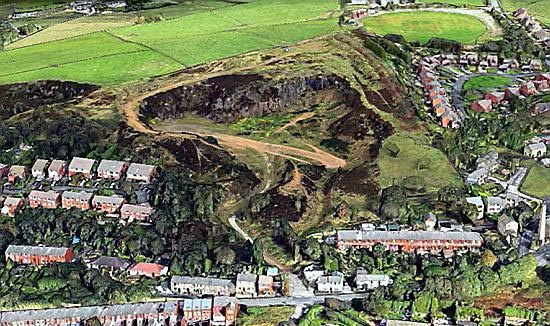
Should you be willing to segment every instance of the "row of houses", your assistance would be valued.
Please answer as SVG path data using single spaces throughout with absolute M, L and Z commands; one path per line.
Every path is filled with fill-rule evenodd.
M 456 252 L 475 251 L 481 247 L 483 243 L 482 237 L 477 232 L 454 232 L 432 231 L 374 231 L 352 230 L 339 230 L 337 233 L 336 244 L 337 248 L 341 250 L 366 248 L 371 250 L 375 245 L 380 244 L 384 245 L 388 250 L 408 252 L 429 253 L 438 254 L 443 252 L 445 256 L 451 256 Z
M 239 303 L 236 298 L 228 297 L 215 297 L 207 299 L 187 299 L 179 301 L 133 303 L 105 306 L 94 306 L 35 310 L 24 310 L 0 312 L 0 326 L 18 326 L 49 325 L 64 326 L 85 325 L 87 320 L 97 319 L 101 325 L 108 326 L 128 325 L 143 326 L 182 326 L 196 324 L 219 326 L 230 326 L 235 325 L 239 309 Z
M 124 197 L 114 195 L 110 196 L 96 195 L 86 192 L 65 191 L 61 193 L 54 191 L 44 191 L 34 190 L 29 193 L 28 200 L 29 206 L 32 208 L 42 207 L 48 209 L 55 209 L 61 207 L 66 209 L 75 208 L 86 210 L 94 209 L 109 214 L 120 214 L 121 218 L 130 222 L 136 220 L 144 222 L 150 222 L 154 209 L 147 204 L 136 205 L 127 203 Z M 17 211 L 25 205 L 25 199 L 18 197 L 7 197 L 2 204 L 1 213 L 8 216 L 14 217 Z
M 237 275 L 235 284 L 232 280 L 226 279 L 199 277 L 177 276 L 173 276 L 170 281 L 170 289 L 173 294 L 191 296 L 210 296 L 214 295 L 235 296 L 241 298 L 270 297 L 275 296 L 277 286 L 274 281 L 274 277 L 269 275 L 261 275 L 246 273 L 241 273 Z
M 482 196 L 467 197 L 466 200 L 467 203 L 475 206 L 478 212 L 477 219 L 482 219 L 484 216 L 484 214 L 489 215 L 500 214 L 505 208 L 512 207 L 516 207 L 519 203 L 519 198 L 511 195 L 501 197 L 496 196 L 480 197 Z
M 110 180 L 121 180 L 126 174 L 126 180 L 130 181 L 151 182 L 156 175 L 157 170 L 156 166 L 138 163 L 131 163 L 113 160 L 101 160 L 96 170 L 94 168 L 98 162 L 93 159 L 75 157 L 69 162 L 62 160 L 53 160 L 37 159 L 30 170 L 27 166 L 15 165 L 10 167 L 0 163 L 0 178 L 7 176 L 10 183 L 14 183 L 17 179 L 26 180 L 30 175 L 38 180 L 47 179 L 57 181 L 66 176 L 71 176 L 80 174 L 89 179 L 93 177 L 97 174 L 97 177 Z
M 550 48 L 550 30 L 543 27 L 534 17 L 529 14 L 527 9 L 523 8 L 520 8 L 514 12 L 513 15 L 517 22 L 534 38 L 536 42 L 540 44 Z
M 398 5 L 411 4 L 416 2 L 416 0 L 349 0 L 348 4 L 352 5 L 356 5 L 374 7 L 385 7 L 392 4 L 394 5 Z
M 309 286 L 314 286 L 317 293 L 322 294 L 340 293 L 353 291 L 356 292 L 363 292 L 390 285 L 393 281 L 388 275 L 382 274 L 371 274 L 363 269 L 358 269 L 353 278 L 351 286 L 346 282 L 346 278 L 343 273 L 339 272 L 327 273 L 323 268 L 313 265 L 305 267 L 302 273 Z

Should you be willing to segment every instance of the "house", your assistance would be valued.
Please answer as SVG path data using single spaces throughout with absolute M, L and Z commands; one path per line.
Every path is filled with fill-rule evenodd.
M 519 228 L 519 224 L 513 219 L 507 215 L 503 213 L 498 219 L 498 223 L 497 228 L 500 234 L 506 237 L 508 236 L 512 236 L 517 237 Z
M 514 17 L 518 20 L 522 20 L 528 13 L 527 9 L 523 8 L 519 8 L 513 13 Z
M 538 74 L 535 78 L 535 80 L 540 81 L 549 81 L 550 83 L 550 73 L 541 73 L 543 74 Z
M 515 193 L 507 192 L 505 196 L 505 202 L 507 207 L 515 207 L 520 203 L 520 199 L 519 195 Z
M 47 172 L 48 170 L 48 178 L 52 180 L 57 181 L 64 177 L 66 173 L 67 167 L 67 162 L 63 160 L 53 160 L 49 166 Z
M 53 209 L 58 208 L 61 204 L 61 198 L 60 194 L 54 191 L 42 191 L 34 190 L 30 192 L 28 198 L 29 202 L 29 206 L 33 208 L 39 207 Z
M 65 191 L 62 195 L 62 207 L 68 209 L 74 207 L 78 208 L 82 210 L 87 210 L 92 208 L 91 203 L 93 195 L 92 193 L 85 192 L 81 192 Z
M 528 96 L 536 94 L 537 90 L 537 89 L 535 85 L 532 81 L 528 81 L 520 86 L 519 91 L 522 95 L 527 97 Z
M 499 165 L 499 159 L 498 161 L 499 156 L 498 152 L 494 150 L 490 150 L 476 160 L 476 165 L 478 169 L 481 168 L 485 168 L 486 170 L 490 172 L 494 172 L 498 169 Z
M 550 158 L 544 158 L 546 159 L 542 159 L 541 162 L 546 168 L 550 168 Z
M 505 90 L 505 99 L 510 100 L 516 97 L 520 96 L 519 88 L 515 87 L 507 87 Z
M 149 182 L 155 177 L 157 171 L 155 166 L 137 163 L 131 163 L 127 171 L 127 175 L 126 180 Z
M 537 80 L 533 82 L 538 92 L 545 92 L 549 90 L 550 88 L 550 86 L 549 81 L 545 80 Z
M 374 289 L 382 286 L 382 287 L 390 285 L 392 283 L 392 279 L 388 275 L 378 274 L 371 274 L 367 273 L 364 269 L 357 270 L 354 282 L 357 291 L 364 291 Z
M 68 168 L 68 172 L 69 176 L 80 174 L 84 175 L 88 179 L 92 177 L 93 175 L 93 166 L 95 165 L 96 161 L 92 159 L 82 158 L 78 157 L 74 157 L 71 161 Z
M 543 69 L 542 61 L 539 59 L 531 59 L 529 65 L 530 69 L 536 71 L 542 71 Z
M 499 197 L 489 196 L 491 197 L 487 197 L 486 201 L 487 201 L 486 209 L 486 213 L 489 214 L 498 214 L 504 209 L 506 204 L 504 199 L 503 199 Z
M 349 4 L 350 3 L 352 5 L 366 5 L 368 4 L 368 0 L 350 0 Z
M 8 175 L 9 171 L 9 166 L 8 166 L 4 164 L 0 163 L 0 178 L 2 178 Z
M 211 325 L 214 326 L 231 326 L 235 325 L 238 313 L 238 302 L 237 298 L 224 296 L 225 297 L 216 297 L 213 299 L 213 303 Z
M 402 251 L 410 253 L 428 253 L 439 254 L 443 251 L 444 253 L 449 254 L 459 251 L 477 250 L 483 244 L 483 240 L 478 232 L 470 232 L 466 231 L 460 232 L 426 231 L 372 231 L 350 230 L 338 230 L 336 237 L 336 245 L 339 250 L 346 250 L 350 248 L 358 249 L 361 248 L 372 249 L 375 245 L 380 244 L 392 251 Z
M 127 6 L 127 3 L 124 1 L 107 1 L 109 2 L 104 2 L 104 4 L 107 8 L 114 9 L 119 8 L 123 8 Z
M 42 159 L 37 159 L 31 169 L 31 173 L 32 177 L 37 179 L 40 180 L 46 178 L 46 168 L 49 162 L 48 160 Z
M 15 183 L 17 179 L 23 180 L 23 181 L 27 179 L 28 175 L 28 169 L 26 166 L 14 165 L 9 169 L 8 176 L 8 181 L 11 183 Z
M 478 63 L 479 57 L 477 53 L 470 53 L 468 54 L 467 55 L 467 59 L 469 64 L 472 65 L 477 65 Z
M 272 276 L 263 275 L 259 275 L 258 278 L 258 296 L 261 297 L 271 297 L 275 295 L 274 280 Z
M 121 208 L 121 218 L 131 220 L 137 220 L 141 221 L 150 222 L 151 220 L 151 215 L 154 210 L 151 206 L 147 205 L 138 205 L 124 204 Z
M 152 278 L 161 276 L 166 275 L 168 271 L 168 267 L 160 264 L 139 262 L 132 266 L 129 270 L 129 276 L 144 276 Z
M 1 211 L 2 214 L 12 217 L 14 217 L 16 213 L 19 208 L 23 207 L 25 202 L 23 198 L 11 197 L 7 197 L 4 201 Z
M 200 296 L 208 295 L 217 296 L 221 295 L 226 296 L 230 296 L 235 294 L 235 286 L 231 280 L 215 278 L 178 276 L 172 276 L 170 283 L 170 288 L 173 294 Z
M 478 72 L 481 73 L 486 73 L 489 66 L 488 61 L 486 60 L 481 60 L 478 66 Z
M 435 214 L 433 213 L 429 213 L 425 215 L 424 218 L 425 227 L 427 231 L 432 231 L 434 230 L 436 225 L 437 225 L 437 218 Z
M 257 284 L 258 276 L 255 274 L 251 274 L 241 273 L 237 275 L 236 284 L 236 297 L 255 297 L 258 295 L 257 288 Z
M 95 195 L 92 200 L 92 207 L 97 210 L 99 210 L 108 214 L 113 214 L 119 212 L 123 204 L 125 203 L 125 199 L 122 197 L 114 195 L 113 196 L 109 196 Z
M 125 162 L 112 160 L 102 160 L 99 165 L 97 169 L 97 174 L 99 178 L 114 180 L 120 180 L 127 169 L 129 165 Z
M 487 99 L 483 100 L 480 100 L 472 102 L 471 107 L 471 109 L 477 112 L 491 112 L 492 110 L 492 101 L 490 100 L 485 100 Z
M 533 158 L 538 158 L 546 155 L 547 151 L 547 148 L 545 144 L 541 142 L 538 143 L 530 144 L 529 144 L 524 147 L 524 155 Z
M 535 105 L 533 109 L 533 114 L 537 115 L 542 114 L 543 114 L 550 111 L 550 103 L 539 103 Z
M 321 293 L 339 293 L 343 292 L 344 284 L 344 276 L 340 273 L 335 273 L 332 275 L 326 276 L 322 276 L 317 279 L 317 291 Z
M 491 101 L 492 105 L 497 105 L 501 103 L 504 99 L 505 97 L 505 93 L 503 92 L 495 92 L 497 91 L 493 92 L 486 93 L 484 99 L 487 100 Z
M 89 268 L 96 269 L 106 269 L 112 272 L 118 272 L 127 270 L 130 265 L 128 261 L 117 257 L 101 256 L 88 264 Z
M 487 58 L 487 62 L 489 67 L 497 68 L 499 65 L 499 59 L 497 55 L 488 55 Z
M 322 267 L 314 265 L 309 265 L 303 269 L 303 273 L 304 277 L 308 284 L 312 284 L 316 282 L 319 277 L 324 275 L 325 273 Z
M 485 168 L 482 167 L 477 169 L 468 175 L 466 179 L 466 183 L 471 186 L 472 185 L 480 185 L 484 184 L 489 176 L 489 171 Z
M 29 246 L 9 245 L 5 252 L 6 260 L 11 260 L 16 263 L 20 264 L 41 265 L 46 265 L 52 263 L 66 262 L 64 263 L 72 262 L 76 256 L 72 250 L 72 249 L 64 247 Z
M 477 218 L 478 220 L 483 218 L 485 207 L 483 200 L 481 197 L 466 197 L 466 203 L 472 205 L 474 205 L 476 208 L 478 213 Z

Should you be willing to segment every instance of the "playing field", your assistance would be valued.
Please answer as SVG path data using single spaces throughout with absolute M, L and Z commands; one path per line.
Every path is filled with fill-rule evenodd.
M 72 2 L 72 0 L 0 0 L 0 6 L 7 5 L 12 5 L 16 8 L 20 10 L 41 9 L 47 7 L 49 8 L 59 6 Z
M 541 22 L 550 25 L 550 0 L 501 0 L 502 5 L 503 5 L 505 10 L 510 11 L 514 11 L 522 7 L 527 8 L 530 14 L 531 14 L 538 18 Z
M 501 76 L 479 76 L 468 80 L 463 87 L 464 90 L 474 90 L 489 89 L 493 89 L 500 88 L 506 86 L 511 83 L 512 83 L 513 79 L 509 77 Z
M 176 19 L 154 23 L 113 29 L 108 32 L 102 32 L 51 42 L 44 43 L 0 53 L 0 83 L 5 83 L 54 78 L 104 84 L 114 84 L 157 75 L 202 63 L 268 47 L 284 45 L 334 31 L 339 28 L 333 11 L 337 9 L 337 2 L 330 0 L 302 0 L 298 2 L 291 0 L 255 0 L 254 2 L 190 15 Z
M 363 23 L 366 29 L 383 35 L 391 33 L 403 35 L 409 41 L 414 41 L 426 42 L 432 37 L 440 37 L 455 40 L 465 44 L 474 44 L 478 38 L 486 32 L 487 28 L 481 21 L 474 17 L 469 15 L 439 12 L 422 12 L 412 12 L 390 13 L 364 19 Z

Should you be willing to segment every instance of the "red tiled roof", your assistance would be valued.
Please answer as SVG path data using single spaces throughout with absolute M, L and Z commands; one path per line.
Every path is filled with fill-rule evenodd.
M 141 263 L 137 263 L 129 270 L 134 271 L 138 271 L 143 273 L 154 274 L 159 275 L 161 272 L 165 267 L 165 266 L 159 264 L 153 263 L 147 263 L 139 262 Z

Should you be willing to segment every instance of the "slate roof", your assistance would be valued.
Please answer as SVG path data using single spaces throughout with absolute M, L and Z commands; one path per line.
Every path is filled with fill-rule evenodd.
M 370 231 L 348 230 L 341 230 L 336 232 L 338 240 L 368 240 L 372 241 L 383 240 L 387 241 L 394 240 L 423 240 L 434 241 L 439 240 L 450 241 L 457 240 L 482 241 L 482 237 L 476 232 L 453 232 L 431 231 Z
M 82 191 L 83 192 L 68 191 L 64 191 L 62 195 L 62 198 L 65 199 L 75 199 L 79 200 L 88 201 L 93 197 L 93 194 L 91 193 L 86 192 Z
M 525 147 L 531 151 L 542 150 L 546 150 L 546 145 L 543 143 L 536 143 L 534 144 L 530 144 Z
M 99 165 L 97 169 L 98 173 L 100 171 L 114 172 L 117 173 L 121 172 L 124 168 L 125 162 L 112 160 L 102 160 Z
M 153 212 L 154 208 L 150 206 L 140 205 L 124 204 L 121 209 L 122 214 L 123 213 L 137 213 L 150 214 Z
M 38 171 L 42 172 L 46 170 L 45 169 L 49 161 L 44 159 L 37 159 L 33 166 L 32 165 L 32 170 L 34 171 Z
M 237 282 L 253 282 L 255 283 L 258 277 L 256 274 L 241 273 L 237 275 Z
M 86 158 L 74 157 L 69 165 L 69 170 L 86 171 L 91 171 L 92 168 L 95 163 L 95 160 Z
M 6 255 L 13 253 L 14 254 L 24 254 L 44 256 L 64 256 L 69 248 L 65 247 L 55 247 L 33 246 L 9 245 L 5 252 Z
M 108 196 L 96 195 L 95 197 L 94 195 L 92 202 L 97 204 L 101 204 L 106 203 L 117 205 L 122 205 L 125 199 L 122 197 L 114 195 L 115 196 Z
M 90 262 L 90 266 L 91 265 L 102 267 L 107 267 L 124 270 L 128 268 L 131 264 L 126 260 L 117 257 L 101 256 L 94 260 L 95 261 Z
M 32 190 L 29 195 L 29 199 L 44 199 L 53 201 L 57 200 L 58 197 L 59 199 L 60 194 L 54 191 L 44 191 Z
M 127 174 L 135 175 L 146 176 L 150 175 L 156 168 L 155 166 L 151 165 L 144 164 L 138 163 L 131 163 L 127 171 Z
M 215 278 L 199 277 L 177 276 L 172 276 L 171 280 L 171 284 L 182 284 L 203 285 L 207 286 L 226 287 L 234 287 L 233 281 L 226 279 Z

